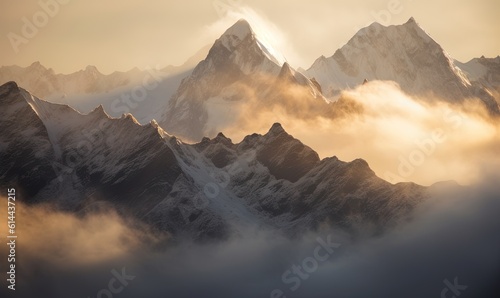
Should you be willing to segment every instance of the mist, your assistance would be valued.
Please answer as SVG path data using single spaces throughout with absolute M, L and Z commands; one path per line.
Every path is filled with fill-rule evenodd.
M 34 207 L 20 206 L 19 227 L 18 265 L 19 269 L 17 297 L 106 297 L 112 284 L 116 297 L 307 297 L 438 297 L 445 290 L 444 298 L 454 295 L 447 285 L 456 283 L 464 297 L 493 297 L 500 292 L 497 283 L 500 273 L 500 219 L 497 214 L 500 209 L 499 173 L 491 174 L 481 183 L 466 187 L 459 186 L 437 185 L 432 188 L 432 197 L 413 212 L 412 220 L 402 223 L 396 228 L 377 238 L 352 239 L 348 234 L 330 227 L 308 233 L 295 239 L 286 238 L 274 230 L 239 234 L 222 241 L 203 244 L 185 241 L 173 245 L 157 246 L 161 242 L 169 244 L 170 238 L 153 233 L 145 226 L 136 223 L 132 224 L 112 211 L 84 216 L 62 213 L 43 206 Z
M 225 123 L 210 123 L 214 128 L 212 132 L 221 131 L 235 142 L 241 141 L 243 137 L 254 132 L 265 134 L 274 122 L 280 122 L 286 131 L 312 148 L 322 157 L 336 156 L 342 160 L 349 161 L 359 158 L 365 159 L 378 176 L 393 183 L 410 181 L 425 185 L 430 185 L 439 181 L 454 180 L 462 184 L 470 184 L 481 180 L 484 167 L 498 167 L 500 163 L 500 122 L 485 111 L 478 99 L 470 99 L 460 104 L 455 105 L 430 95 L 418 97 L 409 95 L 403 92 L 395 82 L 372 81 L 351 90 L 344 91 L 336 103 L 326 104 L 322 99 L 312 99 L 299 87 L 292 88 L 288 87 L 280 91 L 283 96 L 273 101 L 254 98 L 253 94 L 243 88 L 237 89 L 250 99 L 244 103 L 225 102 L 224 108 L 231 111 L 226 114 L 237 115 Z

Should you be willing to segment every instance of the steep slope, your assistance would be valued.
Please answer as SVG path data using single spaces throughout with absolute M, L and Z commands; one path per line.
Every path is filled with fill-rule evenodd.
M 10 82 L 0 86 L 0 186 L 5 187 L 15 187 L 24 195 L 29 196 L 33 196 L 49 184 L 51 180 L 55 178 L 56 174 L 50 161 L 54 160 L 54 153 L 53 148 L 50 142 L 48 133 L 42 121 L 39 119 L 25 99 L 27 93 L 19 88 L 16 83 Z
M 345 45 L 328 58 L 323 56 L 317 59 L 307 71 L 308 76 L 315 78 L 322 87 L 326 96 L 335 97 L 341 90 L 354 87 L 361 84 L 366 80 L 389 80 L 397 82 L 405 92 L 415 95 L 437 97 L 452 102 L 460 102 L 465 99 L 478 96 L 489 109 L 495 113 L 499 111 L 498 106 L 491 96 L 473 86 L 464 73 L 454 64 L 453 60 L 436 41 L 431 38 L 417 23 L 414 19 L 410 18 L 407 23 L 396 26 L 385 26 L 375 23 L 361 30 Z
M 204 135 L 215 136 L 218 124 L 235 121 L 235 116 L 225 110 L 229 106 L 251 101 L 273 101 L 272 96 L 268 96 L 270 89 L 282 70 L 282 67 L 290 68 L 277 52 L 260 40 L 246 20 L 239 20 L 222 35 L 214 44 L 205 60 L 198 64 L 191 75 L 183 81 L 170 101 L 165 113 L 158 123 L 170 133 L 185 139 L 199 141 Z M 294 79 L 288 83 L 306 88 L 312 97 L 322 98 L 321 94 L 313 83 L 299 72 L 290 72 Z

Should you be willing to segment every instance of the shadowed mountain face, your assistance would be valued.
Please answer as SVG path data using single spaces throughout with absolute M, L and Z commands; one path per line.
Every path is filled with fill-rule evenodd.
M 52 168 L 51 161 L 55 158 L 54 151 L 50 142 L 46 128 L 43 123 L 33 110 L 24 97 L 27 93 L 23 90 L 19 89 L 16 83 L 10 82 L 0 87 L 0 125 L 1 129 L 0 138 L 0 186 L 5 187 L 12 184 L 21 186 L 27 196 L 32 196 L 39 192 L 42 188 L 46 187 L 52 179 L 56 178 L 56 174 Z
M 156 228 L 183 237 L 187 235 L 198 240 L 224 237 L 243 228 L 273 227 L 290 236 L 318 228 L 323 222 L 350 229 L 369 225 L 376 232 L 393 224 L 404 217 L 420 202 L 426 198 L 426 188 L 409 183 L 393 185 L 377 177 L 364 160 L 357 160 L 347 163 L 334 158 L 320 159 L 314 151 L 289 134 L 276 122 L 265 135 L 252 134 L 235 144 L 221 133 L 212 139 L 205 138 L 199 143 L 190 146 L 165 133 L 155 122 L 142 126 L 130 115 L 117 119 L 108 118 L 101 107 L 85 116 L 66 106 L 48 103 L 32 96 L 12 82 L 0 87 L 2 142 L 1 152 L 2 160 L 2 185 L 15 183 L 23 192 L 22 200 L 29 203 L 48 202 L 62 209 L 77 212 L 101 205 L 110 206 L 147 222 Z
M 76 208 L 83 203 L 82 198 L 103 196 L 108 200 L 120 204 L 137 205 L 136 196 L 141 195 L 154 201 L 158 194 L 169 192 L 180 171 L 176 164 L 174 156 L 152 125 L 140 126 L 130 115 L 119 119 L 109 119 L 101 107 L 87 115 L 82 115 L 67 106 L 48 103 L 37 98 L 17 87 L 15 83 L 9 83 L 2 86 L 2 97 L 1 104 L 9 105 L 10 108 L 2 109 L 2 138 L 10 146 L 2 150 L 2 168 L 11 169 L 2 174 L 2 183 L 14 181 L 19 187 L 31 195 L 24 197 L 28 201 L 56 201 L 63 208 Z M 157 185 L 161 183 L 162 191 L 156 191 Z M 32 180 L 40 181 L 34 186 Z M 139 183 L 142 187 L 136 188 Z

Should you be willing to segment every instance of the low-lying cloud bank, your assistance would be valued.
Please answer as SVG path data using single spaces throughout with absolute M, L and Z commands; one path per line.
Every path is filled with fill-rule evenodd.
M 471 100 L 461 105 L 453 105 L 428 96 L 419 98 L 405 94 L 395 82 L 371 81 L 352 90 L 343 92 L 341 97 L 351 111 L 345 112 L 339 118 L 339 113 L 328 113 L 328 108 L 321 103 L 315 105 L 309 101 L 299 88 L 288 88 L 282 92 L 286 95 L 277 105 L 257 98 L 241 103 L 225 102 L 223 106 L 236 118 L 227 123 L 216 124 L 215 130 L 222 131 L 235 141 L 239 141 L 246 135 L 254 132 L 265 133 L 274 122 L 280 122 L 288 132 L 317 151 L 321 157 L 335 156 L 347 161 L 359 158 L 366 159 L 374 171 L 381 177 L 392 182 L 411 181 L 426 185 L 445 180 L 455 180 L 463 184 L 469 184 L 481 180 L 482 167 L 488 165 L 500 167 L 500 120 L 491 118 L 478 101 Z M 252 99 L 252 94 L 248 93 L 245 98 Z
M 236 236 L 227 241 L 209 244 L 183 243 L 169 248 L 158 248 L 158 242 L 170 240 L 149 233 L 142 225 L 128 222 L 114 213 L 83 216 L 76 216 L 19 205 L 27 211 L 21 212 L 18 220 L 20 224 L 18 249 L 19 261 L 18 289 L 14 297 L 253 297 L 448 297 L 459 296 L 452 291 L 460 291 L 460 297 L 497 297 L 500 292 L 497 283 L 500 277 L 500 218 L 497 213 L 500 208 L 500 174 L 496 173 L 474 186 L 449 189 L 436 186 L 434 197 L 419 207 L 411 221 L 380 237 L 353 241 L 345 234 L 328 229 L 305 235 L 301 238 L 292 240 L 282 237 L 275 231 L 262 231 L 258 234 Z M 6 290 L 2 280 L 2 297 Z

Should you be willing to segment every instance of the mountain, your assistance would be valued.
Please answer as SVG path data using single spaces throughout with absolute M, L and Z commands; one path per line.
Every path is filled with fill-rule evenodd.
M 112 207 L 127 215 L 146 222 L 156 229 L 170 233 L 174 239 L 188 237 L 198 240 L 216 239 L 251 228 L 273 227 L 292 237 L 326 224 L 353 230 L 369 227 L 372 233 L 377 233 L 401 221 L 421 202 L 427 198 L 427 188 L 410 183 L 391 184 L 377 177 L 365 161 L 359 159 L 351 162 L 340 161 L 336 157 L 320 159 L 317 153 L 289 134 L 276 122 L 265 135 L 251 134 L 236 144 L 220 133 L 214 138 L 204 138 L 197 144 L 187 144 L 163 131 L 155 121 L 145 125 L 139 124 L 130 113 L 120 118 L 110 118 L 101 107 L 85 115 L 65 105 L 51 103 L 41 100 L 11 82 L 0 87 L 0 102 L 1 108 L 0 129 L 1 185 L 16 186 L 21 194 L 19 199 L 29 204 L 44 202 L 64 210 L 83 213 L 100 208 Z
M 253 120 L 251 111 L 259 115 L 263 113 L 277 115 L 272 119 L 268 119 L 268 125 L 279 120 L 281 114 L 306 120 L 319 118 L 337 118 L 360 109 L 340 95 L 343 90 L 353 88 L 370 80 L 388 80 L 397 82 L 404 92 L 430 100 L 437 98 L 459 104 L 471 98 L 478 98 L 493 114 L 500 113 L 496 99 L 500 99 L 498 58 L 493 59 L 479 58 L 464 64 L 454 60 L 411 18 L 406 24 L 394 26 L 385 26 L 375 23 L 361 30 L 344 46 L 328 58 L 322 56 L 307 70 L 295 70 L 278 51 L 271 46 L 253 30 L 248 22 L 242 19 L 226 30 L 212 46 L 203 48 L 181 66 L 141 71 L 137 69 L 105 75 L 92 66 L 72 74 L 57 74 L 36 62 L 26 68 L 14 66 L 0 67 L 0 82 L 15 81 L 37 96 L 51 102 L 68 105 L 82 113 L 89 113 L 101 104 L 107 115 L 117 118 L 130 113 L 140 124 L 147 124 L 155 118 L 162 128 L 185 141 L 198 142 L 205 136 L 214 137 L 227 127 L 243 126 Z
M 15 81 L 29 90 L 37 96 L 49 99 L 64 95 L 88 94 L 104 92 L 139 81 L 141 72 L 137 69 L 133 69 L 127 72 L 115 72 L 109 75 L 105 75 L 99 72 L 95 66 L 88 66 L 84 69 L 70 74 L 56 74 L 53 69 L 47 69 L 38 61 L 25 68 L 17 66 L 4 66 L 0 67 L 0 83 L 2 84 L 8 81 Z
M 397 82 L 404 91 L 410 94 L 420 96 L 435 96 L 451 102 L 461 102 L 468 98 L 479 97 L 487 108 L 494 113 L 499 113 L 499 108 L 493 97 L 482 87 L 472 82 L 464 72 L 454 64 L 454 60 L 445 52 L 443 48 L 424 31 L 412 17 L 404 24 L 400 25 L 384 26 L 378 23 L 374 23 L 367 27 L 360 30 L 341 48 L 336 51 L 333 56 L 327 58 L 323 56 L 317 59 L 307 71 L 308 76 L 316 79 L 322 87 L 325 97 L 337 97 L 342 90 L 354 87 L 361 84 L 366 80 L 388 80 Z
M 228 107 L 253 101 L 273 104 L 276 88 L 275 84 L 277 79 L 283 76 L 287 76 L 286 81 L 288 85 L 303 88 L 308 97 L 316 99 L 324 99 L 316 85 L 302 74 L 294 70 L 285 61 L 281 54 L 264 42 L 252 29 L 248 22 L 242 19 L 237 22 L 216 40 L 205 59 L 198 64 L 190 76 L 184 79 L 176 92 L 170 100 L 164 115 L 159 119 L 159 124 L 169 132 L 186 140 L 199 141 L 204 135 L 215 136 L 219 125 L 226 122 L 235 121 L 234 117 L 239 116 L 227 111 Z
M 27 92 L 17 87 L 13 81 L 0 87 L 0 125 L 1 129 L 0 136 L 0 186 L 5 187 L 12 186 L 14 182 L 24 186 L 27 196 L 33 196 L 50 183 L 57 176 L 52 168 L 51 160 L 54 160 L 55 154 L 49 138 L 47 130 L 43 123 L 33 110 L 25 98 L 29 96 Z
M 458 61 L 455 61 L 455 64 L 466 74 L 470 81 L 479 85 L 491 92 L 494 96 L 500 103 L 500 55 L 495 58 L 485 58 L 483 55 L 482 57 L 473 59 L 466 63 L 462 63 Z

